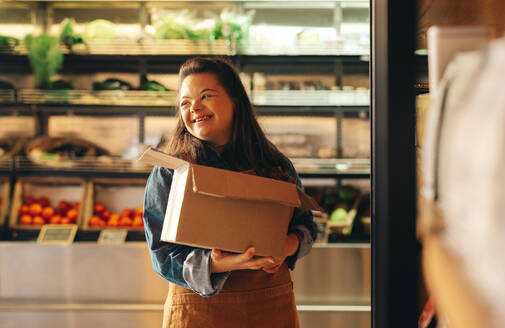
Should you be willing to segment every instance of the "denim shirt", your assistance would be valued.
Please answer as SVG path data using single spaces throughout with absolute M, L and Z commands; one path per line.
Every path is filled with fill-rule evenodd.
M 154 270 L 165 279 L 173 283 L 192 290 L 202 296 L 207 297 L 217 295 L 224 285 L 231 272 L 211 273 L 211 250 L 160 241 L 160 238 L 172 180 L 173 170 L 162 167 L 154 167 L 147 181 L 144 198 L 144 221 L 146 238 Z M 293 270 L 297 259 L 309 254 L 316 236 L 316 226 L 313 221 L 312 213 L 295 208 L 287 232 L 296 234 L 300 242 L 299 248 L 295 254 L 286 258 L 287 266 Z M 217 168 L 231 170 L 230 166 L 213 148 L 208 147 L 206 163 L 199 161 L 198 164 Z M 290 169 L 287 173 L 295 179 L 298 187 L 302 188 L 300 180 L 290 161 Z

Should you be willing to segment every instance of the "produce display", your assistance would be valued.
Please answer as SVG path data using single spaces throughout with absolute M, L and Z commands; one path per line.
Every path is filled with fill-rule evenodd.
M 115 28 L 115 24 L 107 20 L 103 19 L 97 19 L 85 24 L 85 30 L 82 36 L 84 42 L 88 42 L 96 40 L 110 40 L 114 39 L 116 35 Z
M 71 51 L 72 51 L 72 47 L 77 44 L 80 44 L 84 42 L 83 37 L 79 34 L 74 33 L 74 28 L 75 20 L 73 19 L 67 18 L 66 17 L 61 24 L 61 28 L 60 41 Z
M 79 160 L 87 158 L 96 158 L 100 156 L 108 156 L 109 152 L 101 147 L 96 145 L 89 141 L 77 138 L 73 138 L 41 136 L 34 139 L 27 143 L 25 147 L 25 152 L 28 158 L 33 162 L 40 165 L 59 167 L 72 167 L 76 165 L 76 160 Z
M 328 219 L 330 226 L 335 225 L 344 225 L 348 223 L 347 220 L 351 210 L 356 211 L 355 205 L 360 193 L 359 189 L 348 185 L 337 187 L 307 187 L 306 189 L 309 194 L 315 198 L 328 215 Z M 345 232 L 351 232 L 352 226 L 345 229 Z M 337 233 L 344 233 L 340 229 Z
M 70 202 L 62 200 L 56 205 L 51 203 L 50 198 L 43 196 L 36 199 L 30 195 L 23 198 L 23 203 L 18 212 L 18 224 L 25 225 L 61 224 L 76 224 L 79 213 L 80 202 Z
M 12 157 L 21 153 L 23 149 L 24 145 L 27 140 L 26 138 L 18 137 L 7 137 L 5 138 L 0 138 L 0 158 L 6 157 Z
M 110 78 L 102 82 L 94 82 L 93 85 L 93 90 L 123 90 L 123 91 L 127 90 L 131 90 L 134 88 L 129 83 L 118 79 Z
M 115 228 L 119 227 L 130 228 L 143 228 L 144 225 L 142 217 L 143 213 L 143 207 L 141 206 L 135 209 L 130 209 L 128 208 L 124 209 L 119 213 L 110 212 L 103 203 L 99 202 L 95 202 L 93 209 L 93 215 L 89 219 L 88 223 L 89 227 L 94 228 L 101 228 L 110 227 Z
M 45 89 L 50 89 L 51 79 L 63 65 L 63 54 L 60 49 L 60 43 L 58 38 L 46 34 L 42 34 L 38 36 L 33 36 L 29 34 L 24 38 L 25 45 L 28 51 L 28 56 L 31 67 L 34 71 L 36 88 Z
M 158 82 L 153 80 L 149 81 L 144 73 L 141 78 L 141 83 L 139 89 L 139 90 L 154 91 L 167 91 L 170 90 Z
M 175 40 L 179 39 L 200 40 L 221 40 L 240 41 L 248 38 L 249 29 L 254 15 L 254 11 L 250 11 L 244 14 L 240 14 L 231 9 L 226 8 L 217 16 L 206 18 L 197 18 L 195 13 L 187 10 L 177 11 L 166 11 L 162 9 L 152 8 L 152 16 L 154 23 L 154 39 L 160 39 Z
M 8 36 L 2 35 L 0 35 L 0 53 L 10 53 L 14 52 L 15 47 L 19 45 L 19 40 L 16 38 Z
M 331 89 L 322 82 L 323 81 L 317 80 L 307 80 L 305 81 L 267 81 L 265 86 L 267 90 L 301 90 L 305 91 L 326 90 Z
M 352 187 L 348 186 L 343 186 L 338 189 L 338 201 L 333 205 L 333 209 L 330 213 L 330 222 L 341 222 L 345 220 L 348 214 L 351 209 L 356 198 L 359 194 L 358 190 Z

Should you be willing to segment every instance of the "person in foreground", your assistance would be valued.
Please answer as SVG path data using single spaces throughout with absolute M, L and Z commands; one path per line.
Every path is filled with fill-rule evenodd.
M 256 257 L 254 248 L 250 247 L 241 254 L 233 254 L 216 249 L 210 250 L 159 241 L 172 180 L 173 170 L 161 167 L 154 167 L 147 181 L 144 202 L 144 218 L 146 238 L 155 271 L 169 282 L 169 290 L 164 309 L 163 327 L 223 328 L 228 327 L 299 327 L 289 268 L 294 269 L 296 261 L 310 252 L 316 235 L 316 229 L 311 212 L 295 208 L 286 236 L 283 260 L 270 257 Z M 237 171 L 293 182 L 302 187 L 293 165 L 265 136 L 256 120 L 250 101 L 235 69 L 226 60 L 219 58 L 190 58 L 180 67 L 177 103 L 178 111 L 178 123 L 165 152 L 190 162 L 222 169 Z

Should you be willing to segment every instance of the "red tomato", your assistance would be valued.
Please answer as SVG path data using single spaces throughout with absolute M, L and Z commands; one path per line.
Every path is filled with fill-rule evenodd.
M 38 216 L 41 214 L 43 207 L 40 203 L 32 203 L 29 207 L 29 212 L 33 217 Z
M 33 219 L 32 224 L 35 225 L 41 225 L 45 224 L 45 220 L 40 216 L 37 216 L 33 217 Z
M 31 225 L 33 220 L 31 216 L 27 214 L 25 214 L 21 216 L 19 220 L 20 224 L 27 225 Z

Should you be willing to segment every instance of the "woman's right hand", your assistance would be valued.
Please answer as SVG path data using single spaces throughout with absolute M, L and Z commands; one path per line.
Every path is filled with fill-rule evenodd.
M 264 267 L 268 267 L 275 263 L 274 257 L 254 257 L 255 250 L 254 247 L 249 247 L 244 253 L 238 254 L 233 254 L 222 251 L 217 249 L 213 249 L 211 253 L 211 260 L 212 258 L 211 269 L 212 273 L 216 273 L 237 270 L 249 269 L 252 270 L 258 270 Z

